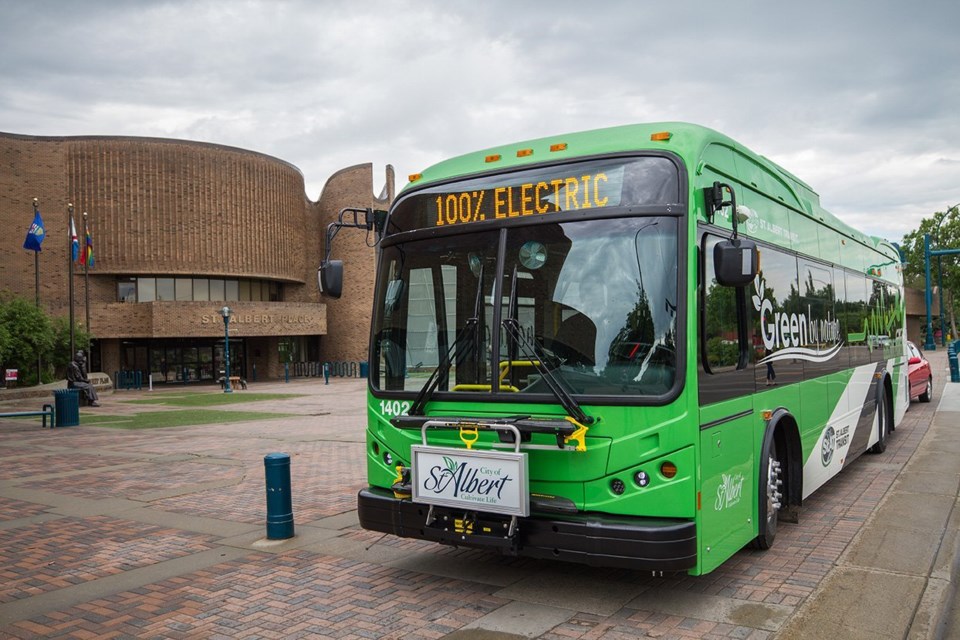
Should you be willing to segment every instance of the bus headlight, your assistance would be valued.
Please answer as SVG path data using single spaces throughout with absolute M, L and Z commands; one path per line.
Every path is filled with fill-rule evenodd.
M 650 478 L 648 474 L 644 471 L 639 471 L 634 474 L 634 480 L 637 485 L 641 487 L 645 487 L 650 483 Z

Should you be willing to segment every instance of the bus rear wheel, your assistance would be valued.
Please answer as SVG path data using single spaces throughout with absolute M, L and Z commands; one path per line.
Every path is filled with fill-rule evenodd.
M 886 393 L 882 393 L 880 397 L 881 398 L 877 405 L 877 414 L 879 437 L 878 441 L 869 449 L 869 453 L 879 454 L 883 453 L 887 447 L 887 439 L 890 432 L 890 413 L 888 410 L 888 399 Z
M 759 521 L 760 527 L 759 534 L 754 541 L 754 547 L 763 550 L 769 549 L 773 544 L 777 532 L 778 518 L 783 502 L 783 496 L 780 490 L 783 484 L 783 471 L 782 464 L 777 454 L 776 441 L 771 441 L 763 463 L 761 481 L 759 488 Z

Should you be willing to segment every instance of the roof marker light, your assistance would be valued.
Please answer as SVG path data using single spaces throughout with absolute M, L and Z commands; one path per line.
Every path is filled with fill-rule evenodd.
M 502 155 L 498 154 L 493 154 L 485 157 L 485 162 L 488 163 L 496 162 L 500 160 Z
M 422 173 L 413 173 L 415 174 L 410 174 L 408 177 L 409 182 L 415 182 L 421 179 L 422 177 Z
M 550 152 L 555 152 L 562 151 L 566 150 L 568 146 L 567 143 L 555 143 L 549 147 Z
M 519 157 L 525 157 L 533 155 L 533 150 L 532 148 L 528 148 L 526 149 L 521 149 L 516 152 L 516 156 Z
M 667 131 L 660 132 L 653 133 L 650 137 L 651 141 L 669 141 L 672 137 L 672 133 Z

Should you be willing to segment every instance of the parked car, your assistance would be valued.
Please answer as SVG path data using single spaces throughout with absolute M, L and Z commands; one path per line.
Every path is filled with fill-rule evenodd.
M 923 354 L 915 344 L 908 341 L 908 374 L 910 390 L 910 397 L 911 401 L 918 398 L 920 402 L 931 402 L 933 391 L 932 370 L 928 361 Z

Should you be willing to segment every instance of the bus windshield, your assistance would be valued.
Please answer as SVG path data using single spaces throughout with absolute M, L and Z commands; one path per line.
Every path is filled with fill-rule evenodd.
M 398 243 L 382 248 L 374 324 L 372 381 L 375 388 L 386 391 L 418 392 L 440 367 L 439 392 L 506 393 L 516 397 L 551 393 L 543 374 L 554 376 L 569 394 L 659 396 L 673 388 L 677 369 L 678 220 L 671 216 L 644 216 L 556 222 L 546 217 L 543 224 L 486 230 L 473 226 L 475 232 Z

